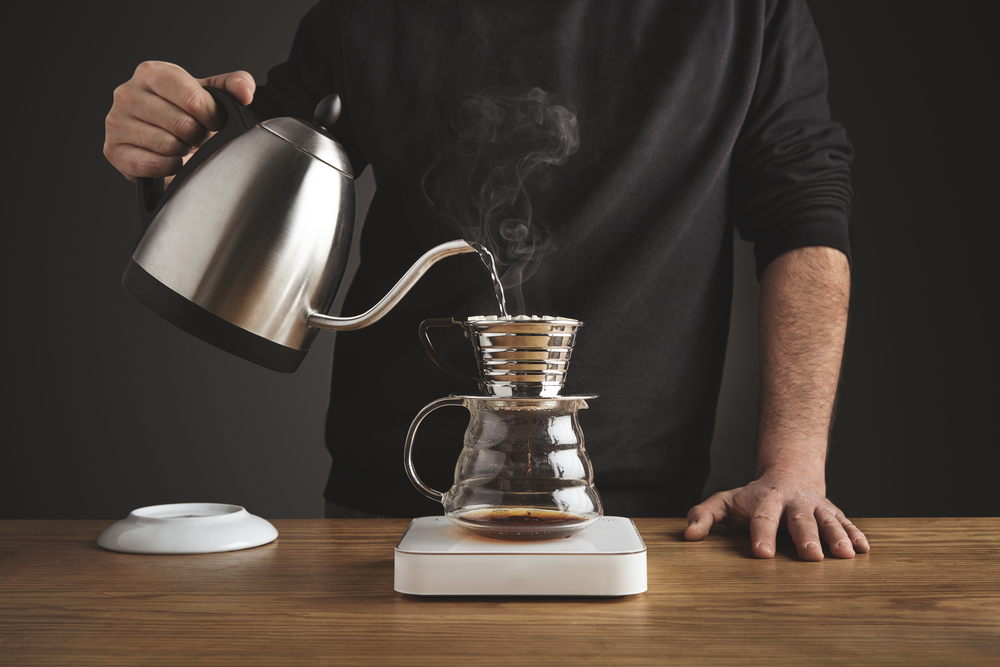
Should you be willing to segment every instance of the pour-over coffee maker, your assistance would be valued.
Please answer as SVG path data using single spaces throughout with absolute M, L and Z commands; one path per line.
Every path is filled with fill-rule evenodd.
M 430 357 L 448 374 L 476 381 L 480 394 L 442 398 L 425 406 L 412 421 L 404 448 L 405 467 L 410 480 L 424 495 L 443 503 L 445 517 L 419 517 L 410 524 L 394 551 L 394 587 L 399 592 L 424 595 L 626 595 L 646 591 L 645 547 L 631 519 L 604 516 L 577 416 L 593 396 L 565 396 L 561 394 L 580 321 L 546 317 L 479 317 L 461 321 L 446 319 L 426 320 L 420 327 L 421 338 Z M 464 407 L 471 413 L 452 487 L 445 493 L 429 487 L 418 476 L 411 457 L 420 422 L 431 412 L 446 406 Z M 436 352 L 430 339 L 429 328 L 460 326 L 475 348 L 479 373 L 472 377 L 454 368 Z
M 459 322 L 448 319 L 425 320 L 420 327 L 421 339 L 430 357 L 449 374 L 477 381 L 481 394 L 441 398 L 425 406 L 413 421 L 406 439 L 404 453 L 407 475 L 420 492 L 444 505 L 445 516 L 458 526 L 489 538 L 531 540 L 565 537 L 594 523 L 603 513 L 600 499 L 593 482 L 593 471 L 577 416 L 593 396 L 565 396 L 561 394 L 580 321 L 560 318 L 510 318 L 478 317 Z M 443 493 L 425 485 L 414 468 L 412 453 L 418 426 L 429 413 L 447 406 L 465 407 L 471 415 L 451 489 Z M 469 376 L 454 368 L 435 351 L 429 335 L 429 328 L 460 325 L 476 350 L 479 377 Z

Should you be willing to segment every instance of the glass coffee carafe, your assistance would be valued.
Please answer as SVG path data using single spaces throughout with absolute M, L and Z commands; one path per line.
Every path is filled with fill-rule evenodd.
M 593 472 L 577 417 L 578 410 L 587 408 L 586 397 L 512 398 L 485 396 L 456 396 L 437 400 L 426 406 L 416 417 L 407 436 L 404 453 L 407 473 L 414 485 L 428 497 L 443 503 L 445 516 L 458 526 L 484 536 L 505 539 L 544 539 L 568 536 L 599 519 L 602 514 L 601 502 L 593 484 Z M 454 484 L 446 494 L 424 485 L 414 468 L 412 458 L 413 441 L 420 423 L 430 412 L 446 406 L 461 406 L 470 412 L 470 420 L 455 472 Z
M 480 369 L 477 380 L 484 395 L 453 396 L 432 401 L 419 412 L 411 424 L 404 449 L 406 471 L 411 481 L 423 494 L 443 504 L 445 516 L 457 525 L 485 537 L 514 540 L 550 539 L 567 536 L 597 521 L 603 513 L 577 414 L 594 396 L 560 396 L 579 321 L 558 319 L 471 318 L 467 321 L 427 320 L 421 327 L 422 340 L 436 363 L 452 374 L 460 374 L 436 354 L 427 334 L 428 327 L 460 324 L 474 344 Z M 453 485 L 445 494 L 429 487 L 419 478 L 413 464 L 412 450 L 420 422 L 431 412 L 447 406 L 464 407 L 471 415 L 456 468 Z

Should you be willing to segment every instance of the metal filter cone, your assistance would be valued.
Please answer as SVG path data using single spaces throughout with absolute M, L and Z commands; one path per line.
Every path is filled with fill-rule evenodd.
M 559 395 L 563 387 L 578 329 L 584 323 L 570 319 L 541 319 L 535 320 L 471 318 L 461 323 L 476 352 L 481 387 L 485 394 L 500 397 L 553 397 Z

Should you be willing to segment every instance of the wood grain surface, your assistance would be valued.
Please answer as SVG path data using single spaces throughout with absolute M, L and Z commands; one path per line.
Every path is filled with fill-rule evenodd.
M 648 592 L 622 598 L 421 598 L 393 591 L 393 548 L 408 523 L 404 520 L 274 520 L 281 536 L 271 545 L 225 554 L 170 556 L 128 555 L 101 550 L 95 539 L 111 521 L 0 521 L 0 665 L 66 664 L 137 665 L 757 665 L 1000 665 L 1000 519 L 995 518 L 857 519 L 871 541 L 872 553 L 851 560 L 799 561 L 790 541 L 780 542 L 775 560 L 755 560 L 750 554 L 748 533 L 720 530 L 698 544 L 683 541 L 683 519 L 636 519 L 648 549 Z

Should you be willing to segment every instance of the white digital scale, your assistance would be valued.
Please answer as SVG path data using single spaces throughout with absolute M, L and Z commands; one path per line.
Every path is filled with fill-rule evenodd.
M 394 561 L 394 587 L 397 592 L 416 595 L 593 596 L 622 596 L 647 591 L 646 547 L 633 522 L 625 517 L 603 517 L 590 526 L 568 537 L 549 540 L 527 541 L 509 541 L 484 538 L 456 526 L 444 517 L 422 517 L 413 520 L 395 548 Z

